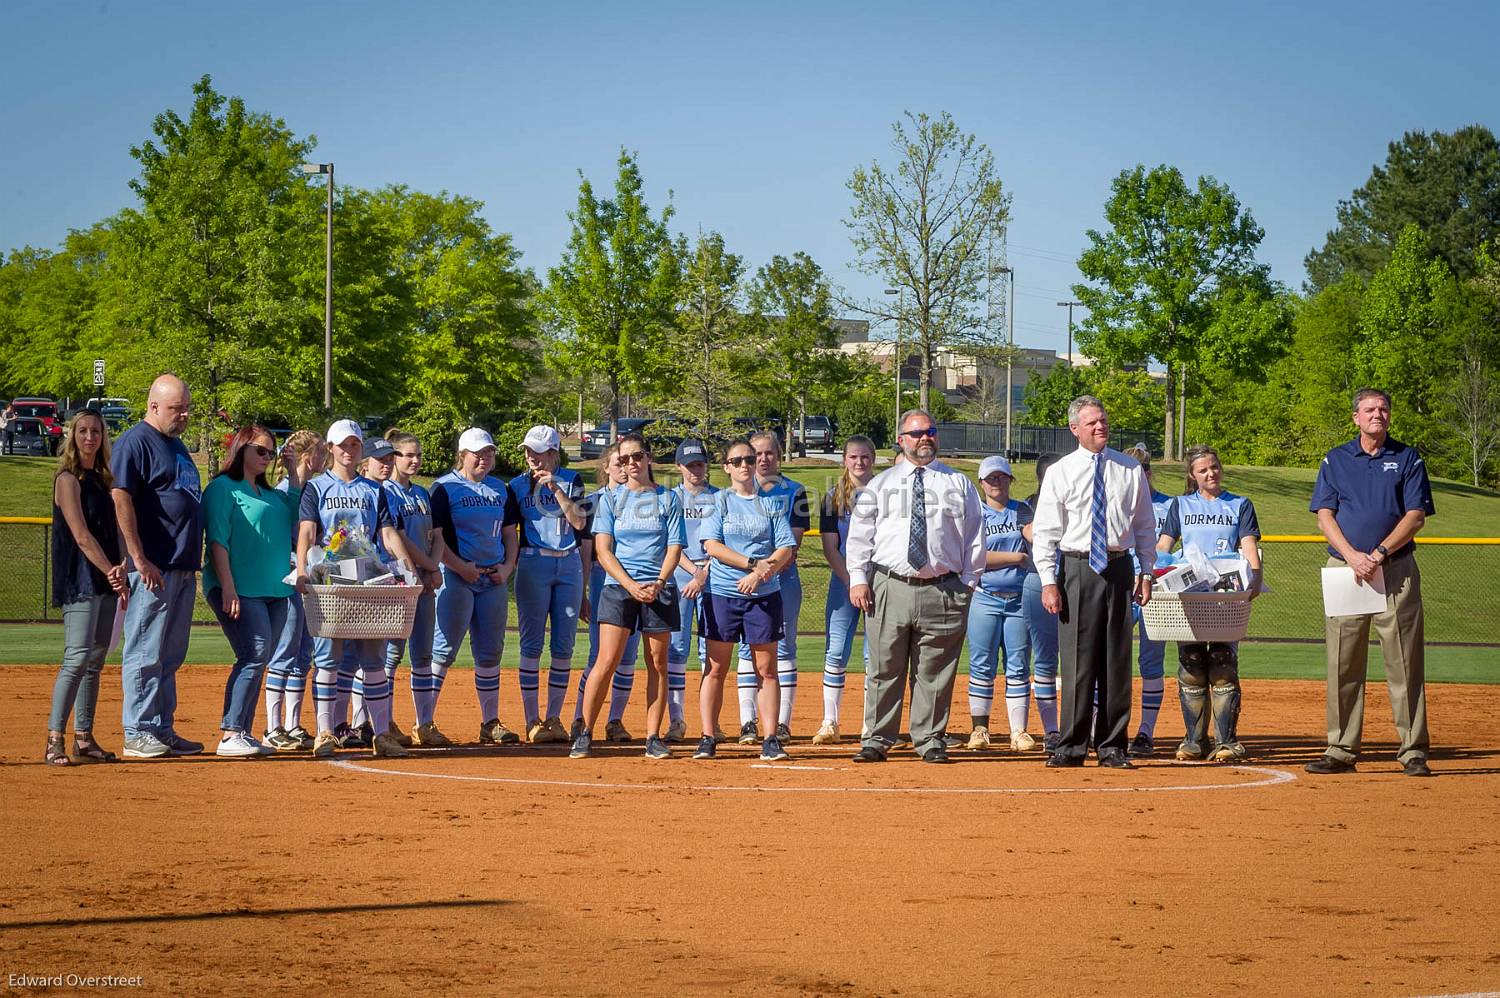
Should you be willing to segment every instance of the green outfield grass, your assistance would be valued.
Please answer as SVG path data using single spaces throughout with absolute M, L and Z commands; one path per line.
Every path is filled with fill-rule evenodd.
M 1246 643 L 1241 645 L 1241 670 L 1246 679 L 1325 679 L 1324 647 L 1319 644 L 1281 643 Z M 1500 684 L 1500 648 L 1429 647 L 1426 654 L 1427 676 L 1429 682 Z M 30 625 L 0 625 L 0 665 L 57 666 L 62 644 L 61 625 L 34 624 Z M 226 640 L 215 626 L 198 626 L 193 629 L 187 663 L 195 665 L 226 665 L 233 660 Z M 798 642 L 799 671 L 821 672 L 824 643 L 821 637 L 803 635 Z M 517 666 L 517 639 L 514 633 L 507 635 L 501 667 L 511 670 Z M 1372 679 L 1383 679 L 1383 667 L 1378 647 L 1372 647 L 1369 674 Z M 581 668 L 586 655 L 586 636 L 580 643 L 575 668 Z M 858 642 L 850 672 L 863 673 Z M 1169 645 L 1167 667 L 1169 674 L 1175 674 L 1175 651 Z M 466 649 L 456 666 L 463 669 L 473 666 Z M 966 672 L 967 649 L 961 657 L 961 670 Z M 119 665 L 118 651 L 109 660 L 110 665 Z

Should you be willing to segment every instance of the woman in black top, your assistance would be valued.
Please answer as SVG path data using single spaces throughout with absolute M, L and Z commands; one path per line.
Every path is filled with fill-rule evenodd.
M 119 598 L 128 592 L 111 494 L 110 445 L 102 417 L 92 410 L 74 416 L 60 454 L 55 480 L 52 533 L 53 605 L 62 608 L 65 646 L 61 669 L 55 682 L 45 755 L 48 765 L 65 766 L 73 763 L 65 749 L 64 736 L 69 714 L 73 713 L 75 734 L 74 754 L 77 762 L 114 762 L 116 755 L 100 747 L 91 734 L 100 678 Z

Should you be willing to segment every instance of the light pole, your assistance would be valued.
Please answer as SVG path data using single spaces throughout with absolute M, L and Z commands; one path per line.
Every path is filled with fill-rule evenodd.
M 301 167 L 302 172 L 307 175 L 327 174 L 325 275 L 325 330 L 324 353 L 324 393 L 323 404 L 326 414 L 332 414 L 332 296 L 333 278 L 332 274 L 333 234 L 334 163 L 320 164 L 303 163 Z
M 1015 292 L 1013 267 L 1008 266 L 999 268 L 999 272 L 1008 275 L 1007 342 L 1006 363 L 1005 446 L 1006 457 L 1009 458 L 1012 447 L 1013 397 L 1014 310 L 1014 302 Z
M 894 403 L 893 434 L 899 438 L 900 428 L 901 400 L 901 360 L 900 355 L 904 300 L 900 289 L 892 288 L 886 288 L 883 293 L 889 296 L 898 296 L 896 331 L 896 338 L 893 350 Z
M 1072 355 L 1073 337 L 1073 306 L 1082 307 L 1084 303 L 1076 301 L 1057 302 L 1058 307 L 1066 307 L 1068 310 L 1068 341 L 1067 358 L 1069 369 L 1073 367 Z

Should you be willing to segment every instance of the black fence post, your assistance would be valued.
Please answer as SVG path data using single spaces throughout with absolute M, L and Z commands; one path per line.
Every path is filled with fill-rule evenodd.
M 41 613 L 42 620 L 45 622 L 49 621 L 50 600 L 50 534 L 51 524 L 43 526 L 42 534 L 43 548 L 42 558 L 43 570 L 42 574 Z

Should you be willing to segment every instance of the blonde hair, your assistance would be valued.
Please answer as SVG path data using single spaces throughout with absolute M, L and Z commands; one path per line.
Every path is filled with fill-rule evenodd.
M 86 409 L 75 414 L 69 422 L 62 446 L 59 452 L 57 474 L 67 473 L 80 480 L 91 470 L 100 476 L 106 489 L 113 487 L 113 477 L 111 467 L 111 444 L 107 426 L 99 412 Z M 86 418 L 93 418 L 99 422 L 101 434 L 100 448 L 95 457 L 93 469 L 86 469 L 83 465 L 75 434 L 79 421 Z
M 608 469 L 610 461 L 617 451 L 621 441 L 617 440 L 608 445 L 601 453 L 598 459 L 596 469 L 596 485 L 603 487 L 613 484 L 610 479 Z
M 851 511 L 855 492 L 861 487 L 854 480 L 845 466 L 831 494 L 831 499 L 834 510 L 839 516 Z M 874 442 L 866 435 L 856 434 L 846 439 L 841 455 L 847 457 L 850 446 L 862 446 L 869 450 L 873 458 L 876 452 Z
M 1222 463 L 1215 449 L 1206 445 L 1199 444 L 1188 447 L 1184 454 L 1184 459 L 1186 478 L 1185 495 L 1189 495 L 1198 491 L 1199 487 L 1192 470 L 1197 460 L 1210 456 L 1222 469 Z

